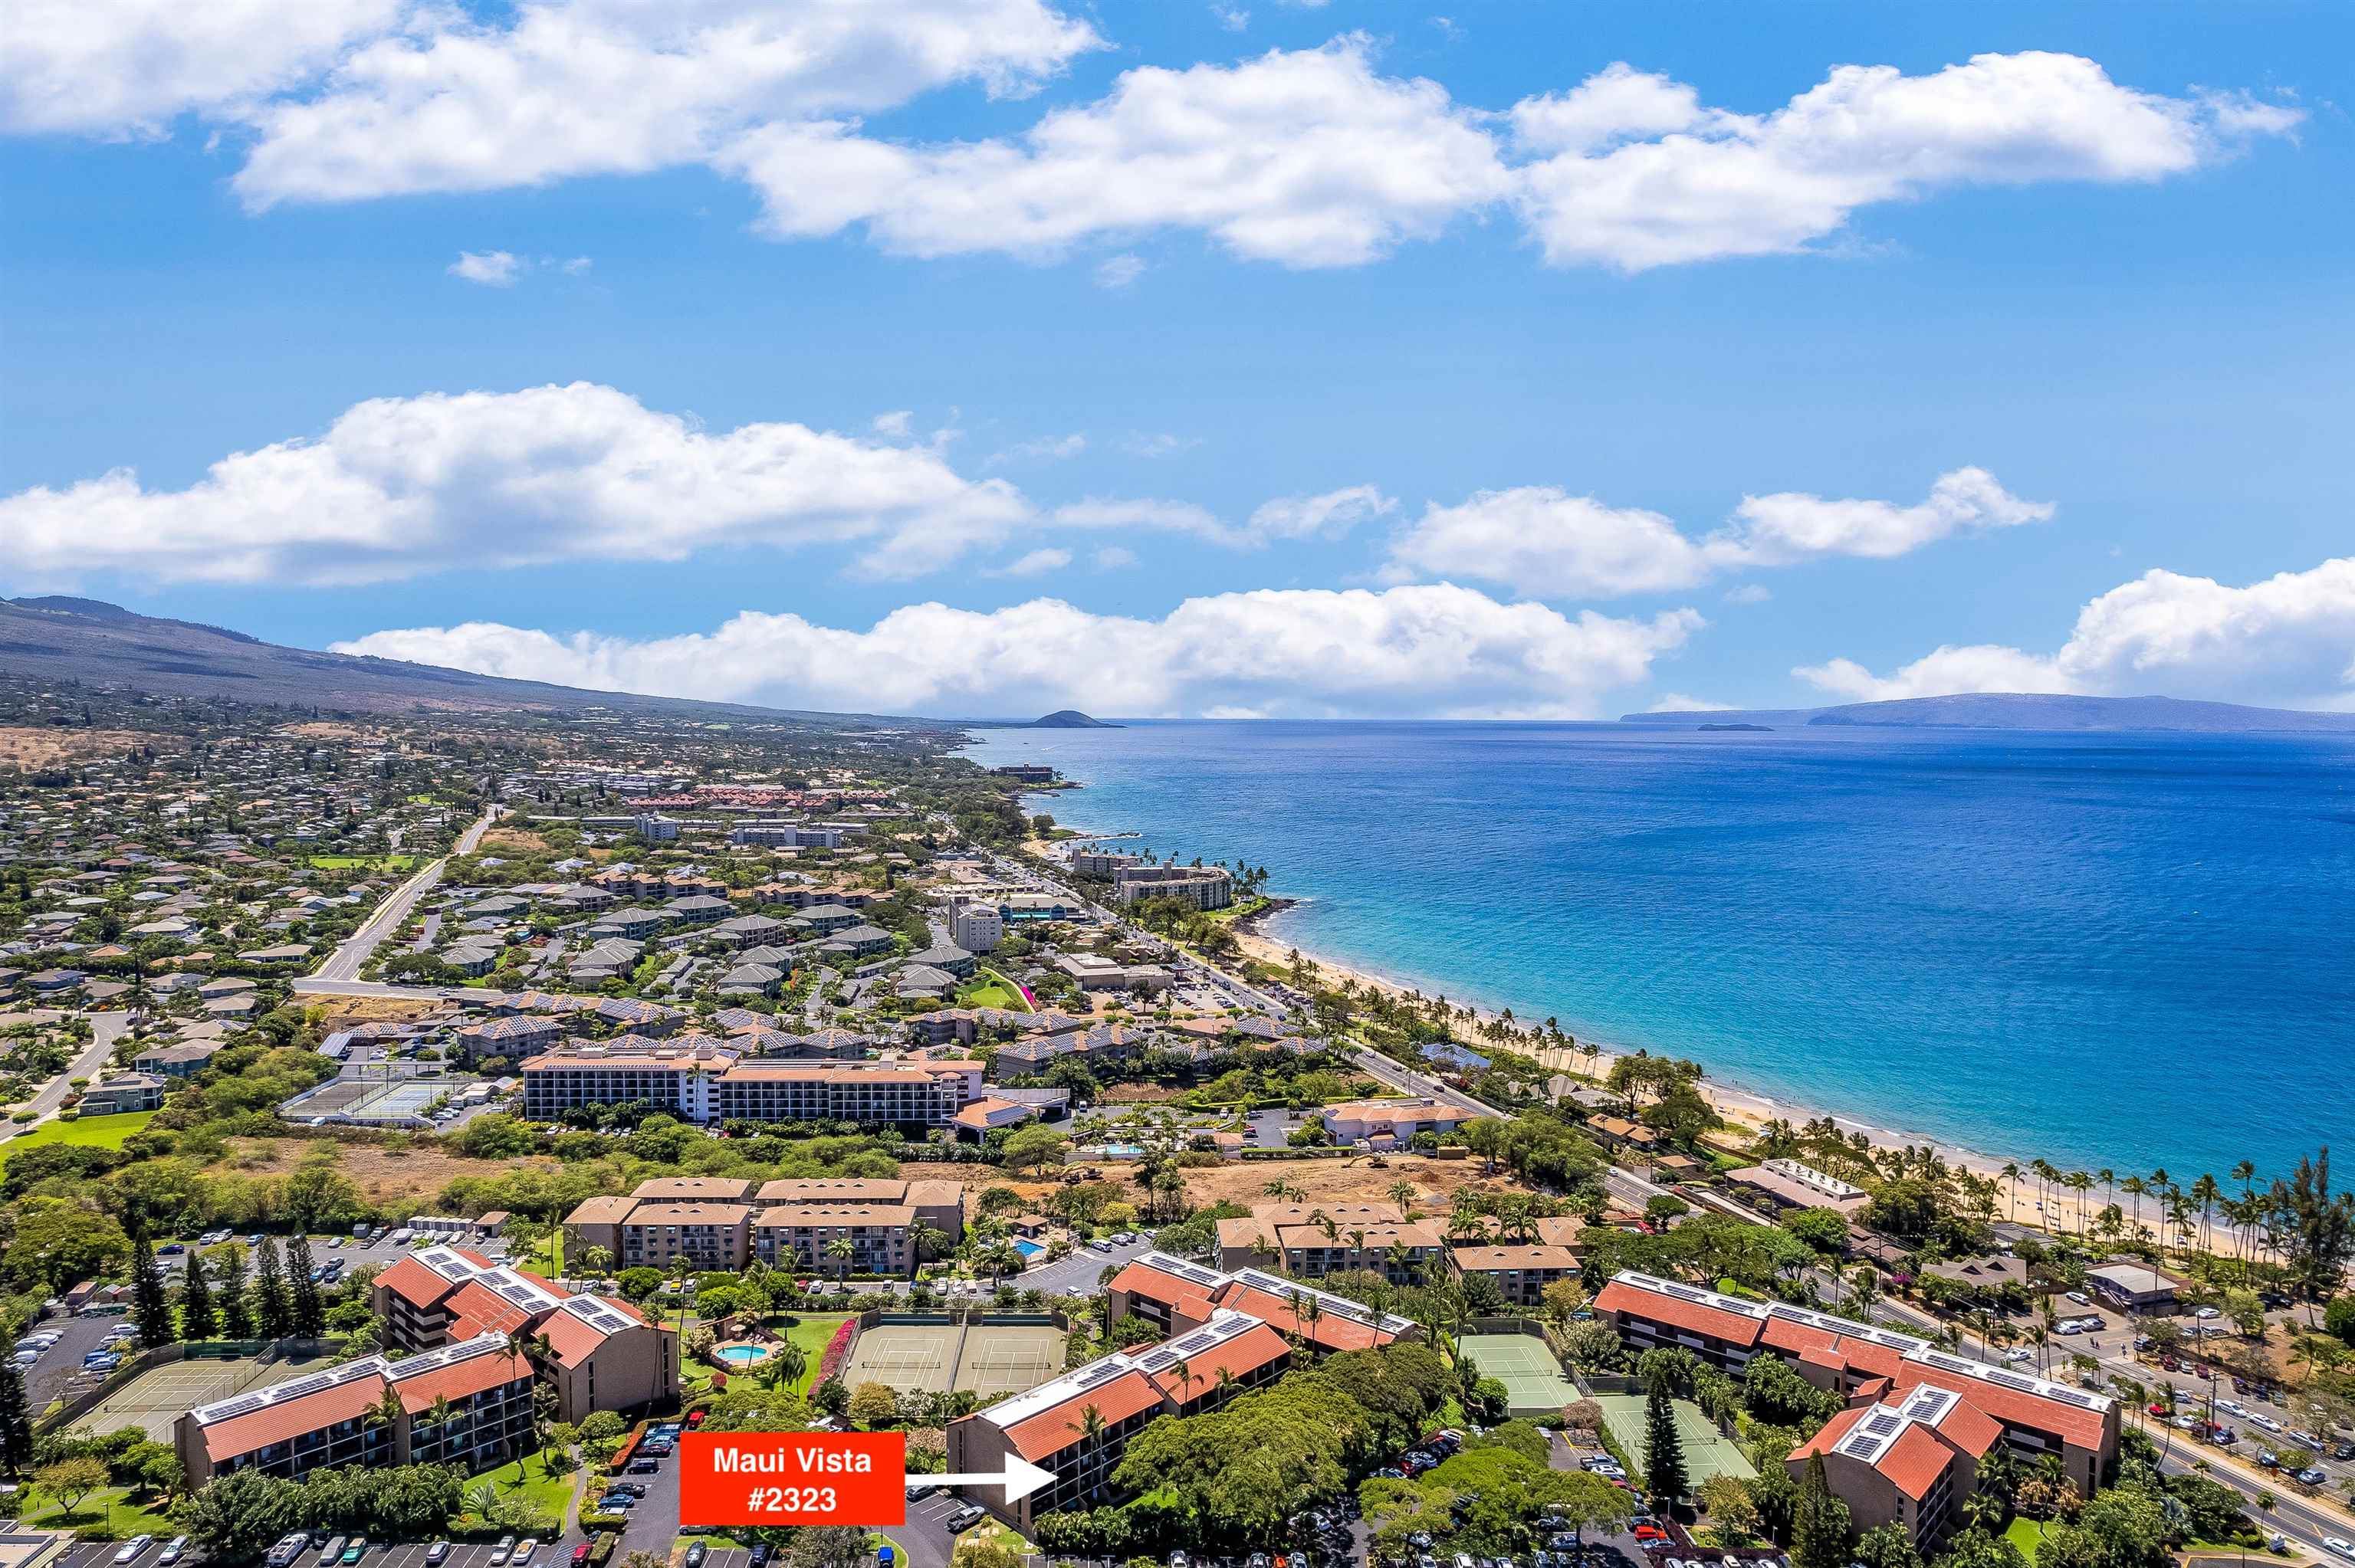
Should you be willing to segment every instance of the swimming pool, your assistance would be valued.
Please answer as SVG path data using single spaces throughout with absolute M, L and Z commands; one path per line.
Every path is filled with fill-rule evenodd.
M 1034 1258 L 1043 1254 L 1047 1249 L 1040 1244 L 1025 1239 L 1016 1239 L 1012 1244 L 1016 1250 L 1027 1259 Z
M 739 1366 L 749 1365 L 767 1359 L 772 1351 L 759 1346 L 741 1343 L 719 1346 L 713 1352 L 715 1360 Z

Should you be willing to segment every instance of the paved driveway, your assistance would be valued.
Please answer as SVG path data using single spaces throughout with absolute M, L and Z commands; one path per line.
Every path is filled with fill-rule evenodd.
M 1069 1257 L 1037 1266 L 1008 1281 L 1025 1289 L 1039 1289 L 1068 1302 L 1071 1287 L 1077 1287 L 1084 1297 L 1098 1294 L 1098 1279 L 1105 1267 L 1116 1267 L 1152 1249 L 1150 1236 L 1139 1232 L 1136 1241 L 1102 1253 L 1088 1245 L 1078 1246 Z

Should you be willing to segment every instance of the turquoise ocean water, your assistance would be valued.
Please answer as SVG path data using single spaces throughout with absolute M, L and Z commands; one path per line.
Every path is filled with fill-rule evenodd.
M 977 762 L 1046 761 L 1088 787 L 1039 799 L 1062 822 L 1093 831 L 1140 831 L 1153 850 L 1268 865 L 1273 890 L 1303 898 L 1268 934 L 1394 980 L 1542 1020 L 1605 1044 L 1693 1056 L 1721 1081 L 1793 1104 L 2009 1157 L 2189 1177 L 2248 1159 L 2270 1173 L 2321 1144 L 2355 1145 L 2355 738 L 2043 735 L 1806 727 L 1763 734 L 1669 734 L 1579 725 L 1197 722 L 1090 731 L 975 730 Z

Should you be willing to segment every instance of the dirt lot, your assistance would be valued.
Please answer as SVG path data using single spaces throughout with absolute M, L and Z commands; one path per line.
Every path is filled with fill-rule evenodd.
M 182 750 L 182 743 L 175 737 L 132 731 L 35 726 L 0 726 L 0 767 L 27 772 L 85 758 L 122 755 L 144 744 L 159 750 Z
M 421 1146 L 398 1150 L 369 1144 L 337 1142 L 337 1169 L 353 1181 L 373 1203 L 414 1209 L 424 1206 L 455 1178 L 504 1175 L 520 1164 L 554 1169 L 557 1161 L 540 1157 L 519 1161 L 473 1160 Z M 286 1174 L 295 1170 L 317 1145 L 314 1139 L 290 1138 L 274 1139 L 232 1140 L 232 1160 L 238 1169 L 249 1174 Z
M 524 830 L 496 827 L 485 832 L 480 845 L 480 851 L 486 853 L 537 854 L 550 853 L 553 846 L 539 833 Z
M 348 724 L 326 721 L 314 721 L 282 726 L 272 733 L 282 736 L 350 741 L 381 741 L 385 736 L 385 731 Z
M 1423 1210 L 1450 1208 L 1455 1192 L 1467 1188 L 1495 1192 L 1517 1190 L 1508 1176 L 1484 1177 L 1478 1160 L 1451 1160 L 1393 1157 L 1386 1168 L 1375 1168 L 1360 1160 L 1317 1159 L 1231 1161 L 1219 1167 L 1184 1171 L 1188 1201 L 1199 1205 L 1227 1200 L 1246 1204 L 1267 1202 L 1266 1184 L 1280 1178 L 1301 1188 L 1306 1202 L 1389 1202 L 1389 1188 L 1403 1179 L 1419 1190 L 1415 1206 Z
M 317 1010 L 323 1028 L 331 1031 L 362 1022 L 409 1022 L 448 1008 L 448 1003 L 423 998 L 326 996 L 311 1001 L 309 1005 Z

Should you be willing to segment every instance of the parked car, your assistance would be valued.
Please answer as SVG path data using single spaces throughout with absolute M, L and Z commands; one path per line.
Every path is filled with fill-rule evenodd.
M 576 1545 L 571 1555 L 572 1568 L 585 1568 L 591 1557 L 591 1549 L 589 1543 L 584 1542 Z
M 511 1534 L 502 1537 L 493 1549 L 489 1560 L 494 1568 L 505 1568 L 510 1562 L 517 1543 L 515 1536 Z
M 113 1562 L 117 1564 L 128 1564 L 135 1561 L 155 1541 L 153 1534 L 142 1533 L 124 1542 L 113 1554 Z
M 509 1561 L 510 1568 L 523 1568 L 529 1563 L 536 1552 L 539 1542 L 534 1538 L 526 1538 L 517 1544 Z
M 316 1561 L 321 1568 L 328 1568 L 338 1562 L 346 1542 L 346 1538 L 339 1534 L 332 1536 L 320 1549 Z
M 189 1539 L 184 1534 L 175 1537 L 165 1544 L 158 1559 L 159 1564 L 168 1565 L 178 1563 L 185 1554 Z
M 698 1540 L 688 1546 L 684 1562 L 684 1568 L 701 1568 L 709 1550 L 708 1542 Z
M 985 1510 L 979 1507 L 970 1505 L 948 1516 L 945 1525 L 952 1534 L 958 1534 L 977 1525 L 985 1516 Z M 1259 1568 L 1266 1568 L 1263 1557 Z
M 343 1568 L 352 1568 L 363 1560 L 370 1544 L 365 1536 L 354 1537 L 338 1560 Z
M 428 1565 L 437 1565 L 446 1561 L 452 1550 L 452 1542 L 445 1539 L 436 1539 L 428 1547 L 424 1560 Z

